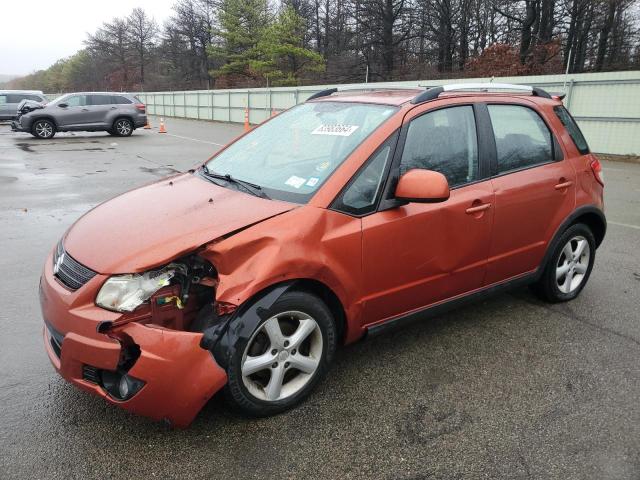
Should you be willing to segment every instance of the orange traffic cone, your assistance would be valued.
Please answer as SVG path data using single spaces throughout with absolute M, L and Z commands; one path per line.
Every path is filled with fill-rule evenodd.
M 164 120 L 162 117 L 160 120 L 160 125 L 158 133 L 167 133 L 166 128 L 165 130 Z
M 143 128 L 144 129 L 150 129 L 152 128 L 149 122 L 148 116 L 147 119 L 146 123 Z
M 244 131 L 246 132 L 250 130 L 249 119 L 249 112 L 248 108 L 249 107 L 245 108 L 244 123 Z

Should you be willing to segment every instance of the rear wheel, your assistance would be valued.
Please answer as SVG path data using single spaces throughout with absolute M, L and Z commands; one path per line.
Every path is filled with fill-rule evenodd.
M 557 242 L 553 252 L 544 268 L 543 274 L 537 283 L 533 285 L 534 292 L 544 300 L 554 303 L 568 301 L 577 297 L 588 281 L 593 265 L 595 257 L 595 239 L 589 227 L 583 224 L 576 224 L 569 227 L 562 235 Z
M 265 315 L 265 319 L 257 326 L 249 339 L 239 339 L 228 369 L 228 383 L 226 387 L 226 397 L 231 404 L 245 413 L 256 416 L 267 416 L 289 409 L 303 400 L 326 373 L 336 348 L 337 336 L 334 320 L 327 306 L 317 296 L 303 292 L 286 292 Z
M 32 126 L 32 130 L 31 132 L 33 136 L 39 139 L 49 139 L 54 137 L 56 130 L 54 123 L 49 120 L 43 119 L 39 120 L 36 120 Z
M 129 119 L 125 118 L 118 118 L 114 123 L 112 129 L 108 132 L 113 135 L 124 137 L 130 136 L 134 129 L 133 123 Z

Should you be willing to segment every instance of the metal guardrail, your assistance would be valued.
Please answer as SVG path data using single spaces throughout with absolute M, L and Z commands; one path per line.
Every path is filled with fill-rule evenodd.
M 149 114 L 169 117 L 242 123 L 247 108 L 250 124 L 258 124 L 268 118 L 274 111 L 278 112 L 303 102 L 314 93 L 333 87 L 364 88 L 418 87 L 424 88 L 456 83 L 483 83 L 490 82 L 526 85 L 543 88 L 551 93 L 558 92 L 566 93 L 564 103 L 579 123 L 593 151 L 608 154 L 631 154 L 640 155 L 640 71 L 563 75 L 437 80 L 339 85 L 239 89 L 160 92 L 141 92 L 137 94 L 146 105 Z

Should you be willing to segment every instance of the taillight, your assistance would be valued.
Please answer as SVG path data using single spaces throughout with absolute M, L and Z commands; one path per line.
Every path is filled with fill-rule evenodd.
M 143 104 L 136 104 L 135 107 L 142 113 L 146 113 L 146 106 Z
M 590 165 L 595 178 L 603 187 L 604 185 L 604 181 L 602 167 L 600 162 L 599 159 L 595 158 L 595 159 L 591 161 Z

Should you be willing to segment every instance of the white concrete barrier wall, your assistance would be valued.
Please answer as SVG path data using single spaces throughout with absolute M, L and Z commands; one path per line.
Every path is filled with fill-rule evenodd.
M 562 92 L 567 94 L 564 103 L 578 122 L 594 152 L 610 154 L 631 154 L 640 155 L 640 71 L 597 73 L 492 78 L 495 83 L 511 83 L 531 85 L 543 88 L 550 92 Z M 145 103 L 150 114 L 161 116 L 240 123 L 244 122 L 245 107 L 249 109 L 249 120 L 251 124 L 258 124 L 270 116 L 272 111 L 282 111 L 304 101 L 315 92 L 332 87 L 364 87 L 413 86 L 430 87 L 449 83 L 472 82 L 488 82 L 491 78 L 467 78 L 459 79 L 339 85 L 325 85 L 297 87 L 264 88 L 138 93 L 139 98 Z

